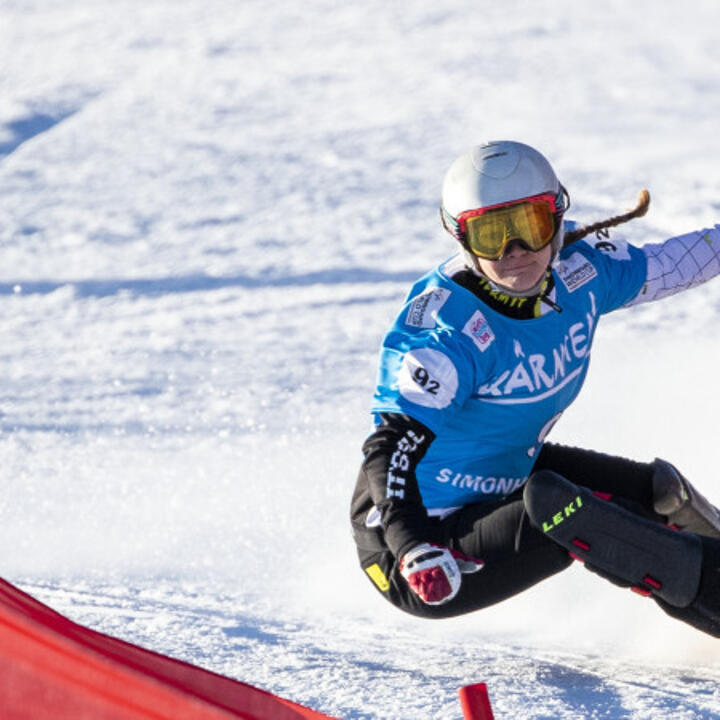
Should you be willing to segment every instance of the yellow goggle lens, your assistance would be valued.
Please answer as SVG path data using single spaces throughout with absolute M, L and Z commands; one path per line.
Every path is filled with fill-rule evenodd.
M 554 210 L 548 202 L 523 202 L 517 204 L 491 209 L 470 217 L 465 221 L 468 244 L 473 253 L 485 259 L 497 260 L 502 256 L 509 242 L 517 239 L 521 240 L 533 251 L 538 251 L 549 244 L 555 232 Z

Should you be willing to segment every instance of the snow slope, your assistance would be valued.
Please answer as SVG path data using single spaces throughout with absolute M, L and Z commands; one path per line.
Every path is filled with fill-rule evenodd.
M 709 0 L 664 6 L 648 1 L 541 6 L 522 0 L 432 3 L 224 0 L 0 0 L 0 338 L 0 546 L 5 548 L 0 574 L 70 617 L 101 630 L 254 684 L 345 719 L 460 718 L 457 687 L 485 680 L 498 718 L 720 718 L 720 653 L 717 642 L 669 620 L 649 602 L 601 582 L 578 568 L 485 613 L 445 622 L 421 622 L 385 606 L 357 567 L 346 521 L 381 335 L 412 280 L 454 249 L 437 222 L 439 186 L 445 167 L 469 144 L 495 137 L 534 143 L 550 157 L 573 198 L 572 217 L 590 222 L 631 206 L 638 188 L 648 186 L 654 196 L 650 215 L 626 228 L 631 240 L 651 241 L 718 221 L 719 9 Z M 600 329 L 586 391 L 553 432 L 552 439 L 645 459 L 672 458 L 706 493 L 720 500 L 714 408 L 720 398 L 715 370 L 720 360 L 720 281 L 681 297 L 608 317 Z

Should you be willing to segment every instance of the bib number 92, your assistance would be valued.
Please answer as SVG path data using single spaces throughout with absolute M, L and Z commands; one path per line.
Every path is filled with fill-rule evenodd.
M 440 387 L 438 381 L 432 379 L 427 371 L 424 367 L 417 367 L 413 374 L 413 378 L 417 384 L 430 394 L 437 395 Z

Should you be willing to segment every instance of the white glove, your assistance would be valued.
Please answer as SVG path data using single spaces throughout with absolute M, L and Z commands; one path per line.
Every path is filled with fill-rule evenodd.
M 400 564 L 400 571 L 412 590 L 428 605 L 439 605 L 451 601 L 457 594 L 461 584 L 461 574 L 478 572 L 484 565 L 482 560 L 470 557 L 459 552 L 435 544 L 423 543 L 409 550 L 403 557 Z

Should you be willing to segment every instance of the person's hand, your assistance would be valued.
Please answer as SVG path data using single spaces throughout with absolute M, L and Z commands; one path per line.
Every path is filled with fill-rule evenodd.
M 418 595 L 423 602 L 430 605 L 439 605 L 451 601 L 457 594 L 461 584 L 461 574 L 478 572 L 483 566 L 483 561 L 435 544 L 424 543 L 414 547 L 403 556 L 400 565 L 400 571 L 414 593 Z

